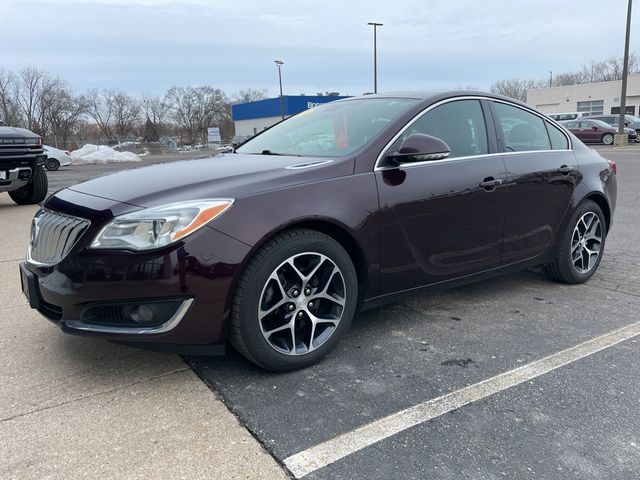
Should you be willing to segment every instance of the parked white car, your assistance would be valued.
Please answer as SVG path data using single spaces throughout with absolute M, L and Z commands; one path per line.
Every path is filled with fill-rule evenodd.
M 44 145 L 43 147 L 46 154 L 48 158 L 45 164 L 45 169 L 52 171 L 58 170 L 59 166 L 67 166 L 72 163 L 72 159 L 68 151 L 64 151 L 50 146 Z

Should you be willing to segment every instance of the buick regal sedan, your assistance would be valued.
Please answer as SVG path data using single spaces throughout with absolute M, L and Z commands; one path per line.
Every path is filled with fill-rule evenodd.
M 585 282 L 598 268 L 616 205 L 616 166 L 598 155 L 553 121 L 525 105 L 497 95 L 465 92 L 426 92 L 370 95 L 337 101 L 313 108 L 275 125 L 228 154 L 212 158 L 160 164 L 94 179 L 62 190 L 49 198 L 34 218 L 26 261 L 20 268 L 23 289 L 33 307 L 68 333 L 96 336 L 123 343 L 200 354 L 222 353 L 228 341 L 252 363 L 278 372 L 305 367 L 325 356 L 346 332 L 355 312 L 400 299 L 407 293 L 449 287 L 542 264 L 552 279 L 569 283 Z
M 614 142 L 614 136 L 619 130 L 600 120 L 590 119 L 582 119 L 578 121 L 561 122 L 561 124 L 580 140 L 585 143 L 602 143 L 606 145 L 612 145 Z M 636 141 L 637 137 L 637 132 L 633 129 L 624 127 L 624 130 L 628 137 L 628 141 Z

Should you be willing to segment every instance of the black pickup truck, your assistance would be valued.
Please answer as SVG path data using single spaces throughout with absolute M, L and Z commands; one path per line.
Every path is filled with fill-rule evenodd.
M 12 200 L 18 204 L 34 204 L 42 202 L 45 198 L 48 190 L 48 181 L 44 166 L 47 156 L 42 147 L 42 138 L 27 129 L 3 126 L 0 122 L 0 192 L 8 192 Z

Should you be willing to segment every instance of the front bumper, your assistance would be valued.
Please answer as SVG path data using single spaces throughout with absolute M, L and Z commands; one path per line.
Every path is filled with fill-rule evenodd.
M 0 147 L 0 192 L 7 192 L 15 190 L 24 186 L 32 179 L 37 167 L 43 165 L 47 157 L 41 150 L 34 153 L 25 147 L 23 150 L 17 151 L 13 149 L 9 151 L 7 148 Z
M 227 337 L 228 303 L 236 274 L 249 251 L 248 246 L 214 229 L 206 227 L 174 245 L 155 252 L 139 253 L 89 250 L 87 245 L 105 222 L 93 222 L 83 236 L 64 259 L 52 266 L 24 263 L 20 266 L 23 289 L 33 307 L 67 333 L 100 337 L 125 343 L 175 345 L 174 351 L 182 351 L 184 346 L 203 345 L 225 345 Z M 110 324 L 101 319 L 96 320 L 87 313 L 96 311 L 96 306 L 107 308 L 124 304 L 151 304 L 173 300 L 178 306 L 167 320 L 153 326 Z

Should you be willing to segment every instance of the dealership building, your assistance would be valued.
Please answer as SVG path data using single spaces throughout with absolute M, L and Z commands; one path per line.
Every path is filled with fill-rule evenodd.
M 582 84 L 527 90 L 527 103 L 545 114 L 572 112 L 587 112 L 592 115 L 611 114 L 620 113 L 620 100 L 622 81 L 614 81 Z M 640 115 L 640 74 L 628 75 L 626 106 L 626 114 Z
M 336 94 L 309 96 L 305 95 L 293 96 L 286 95 L 282 97 L 282 103 L 279 97 L 232 105 L 232 116 L 235 126 L 235 131 L 237 136 L 252 136 L 271 126 L 281 120 L 283 112 L 285 118 L 316 106 L 322 104 L 349 97 Z

